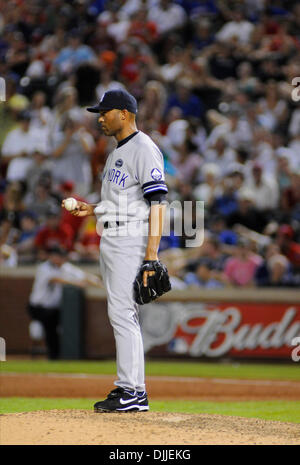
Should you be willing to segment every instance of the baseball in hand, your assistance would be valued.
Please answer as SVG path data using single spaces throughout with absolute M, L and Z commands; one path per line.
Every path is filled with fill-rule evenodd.
M 64 202 L 64 207 L 67 211 L 71 211 L 75 209 L 77 207 L 77 203 L 76 199 L 72 198 L 66 198 Z

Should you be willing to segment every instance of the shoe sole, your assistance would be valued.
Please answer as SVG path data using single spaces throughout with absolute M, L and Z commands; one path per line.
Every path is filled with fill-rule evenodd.
M 140 412 L 145 411 L 149 411 L 149 406 L 140 406 L 139 409 L 139 411 L 142 411 Z
M 149 406 L 143 406 L 145 407 L 140 407 L 132 409 L 121 410 L 115 409 L 117 410 L 112 410 L 99 408 L 95 409 L 94 410 L 95 413 L 137 413 L 142 412 L 149 411 Z

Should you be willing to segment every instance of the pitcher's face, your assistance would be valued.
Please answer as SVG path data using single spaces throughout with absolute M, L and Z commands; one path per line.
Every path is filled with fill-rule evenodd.
M 109 136 L 113 136 L 122 129 L 124 119 L 122 117 L 122 110 L 114 109 L 113 110 L 103 111 L 101 111 L 98 120 L 105 135 Z

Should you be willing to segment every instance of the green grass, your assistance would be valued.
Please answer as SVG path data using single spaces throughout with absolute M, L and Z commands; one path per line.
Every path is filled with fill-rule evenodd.
M 146 361 L 146 375 L 151 376 L 171 376 L 221 378 L 258 379 L 300 380 L 300 375 L 299 364 L 295 363 L 287 365 L 285 364 L 270 364 L 240 363 L 208 363 L 193 361 Z M 76 373 L 116 375 L 116 366 L 114 361 L 51 361 L 13 360 L 5 362 L 0 362 L 0 369 L 1 373 L 7 372 L 30 373 Z
M 231 402 L 175 401 L 151 401 L 151 410 L 164 412 L 215 414 L 237 416 L 287 422 L 300 423 L 300 401 L 257 401 Z M 32 411 L 39 410 L 64 409 L 85 409 L 92 410 L 93 403 L 98 399 L 79 399 L 47 398 L 2 398 L 0 401 L 0 414 Z

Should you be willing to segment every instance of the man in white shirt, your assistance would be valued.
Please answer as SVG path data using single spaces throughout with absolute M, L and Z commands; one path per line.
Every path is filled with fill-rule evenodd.
M 221 136 L 226 140 L 228 147 L 234 150 L 242 146 L 248 146 L 251 142 L 253 138 L 252 134 L 252 130 L 247 120 L 242 118 L 238 109 L 231 109 L 228 115 L 228 120 L 221 124 L 218 124 L 211 132 L 208 137 L 207 142 L 207 148 L 211 148 Z
M 253 201 L 255 205 L 258 210 L 267 210 L 274 209 L 278 207 L 279 195 L 279 189 L 277 181 L 275 177 L 270 177 L 264 176 L 263 169 L 261 165 L 255 162 L 252 169 L 252 175 L 246 183 L 246 187 L 248 187 L 252 193 Z
M 58 333 L 61 298 L 62 300 L 63 285 L 67 284 L 79 287 L 83 287 L 87 284 L 91 284 L 97 286 L 102 287 L 100 278 L 86 273 L 79 268 L 71 264 L 66 261 L 66 252 L 60 248 L 54 247 L 48 251 L 49 255 L 48 260 L 40 264 L 37 268 L 36 274 L 31 293 L 29 298 L 28 311 L 32 319 L 41 323 L 44 330 L 49 360 L 59 358 L 59 337 Z
M 180 5 L 176 4 L 169 0 L 161 0 L 158 5 L 153 6 L 149 11 L 148 19 L 156 24 L 159 35 L 163 35 L 173 30 L 178 28 L 183 27 L 186 21 L 186 14 L 184 9 Z
M 205 153 L 205 158 L 208 163 L 216 163 L 220 170 L 221 176 L 225 176 L 228 170 L 228 166 L 232 163 L 236 161 L 236 154 L 234 150 L 228 146 L 225 136 L 221 135 L 210 148 L 207 149 Z
M 25 181 L 27 173 L 33 162 L 31 156 L 37 146 L 40 145 L 46 146 L 46 142 L 44 139 L 44 134 L 36 129 L 30 127 L 31 117 L 29 111 L 23 111 L 19 117 L 20 123 L 19 127 L 10 131 L 5 138 L 2 148 L 2 162 L 8 165 L 6 177 L 8 181 Z
M 254 29 L 254 25 L 250 22 L 244 19 L 242 12 L 238 10 L 233 12 L 232 16 L 232 20 L 224 24 L 220 30 L 216 35 L 217 40 L 221 42 L 226 41 L 230 41 L 235 40 L 240 43 L 246 44 L 250 41 L 251 35 Z

